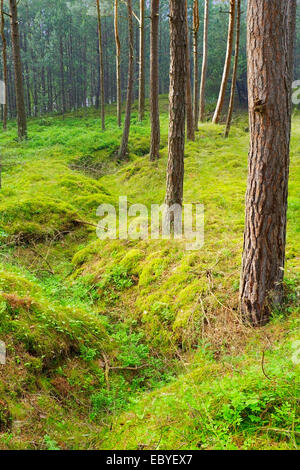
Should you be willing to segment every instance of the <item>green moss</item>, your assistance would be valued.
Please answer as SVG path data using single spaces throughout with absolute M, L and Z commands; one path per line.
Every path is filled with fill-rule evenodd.
M 53 200 L 45 198 L 37 198 L 35 199 L 28 199 L 6 203 L 1 205 L 0 210 L 1 211 L 0 222 L 3 231 L 9 235 L 15 237 L 17 242 L 28 242 L 34 240 L 40 240 L 53 237 L 68 232 L 78 226 L 79 214 L 69 205 L 57 200 Z
M 292 354 L 283 341 L 287 331 L 296 331 L 297 297 L 299 266 L 299 149 L 300 121 L 298 115 L 294 116 L 290 176 L 287 245 L 287 271 L 291 290 L 287 290 L 287 302 L 282 311 L 274 313 L 273 323 L 263 333 L 242 330 L 235 314 L 238 303 L 238 288 L 242 248 L 248 147 L 247 115 L 235 116 L 230 137 L 225 142 L 221 128 L 210 123 L 200 124 L 195 142 L 186 143 L 184 203 L 201 202 L 205 207 L 205 246 L 192 254 L 185 250 L 185 241 L 147 240 L 97 240 L 93 225 L 77 225 L 76 219 L 97 224 L 96 209 L 103 202 L 117 204 L 119 195 L 127 195 L 129 203 L 159 204 L 164 200 L 167 157 L 168 98 L 163 96 L 161 120 L 161 159 L 156 162 L 149 162 L 149 118 L 141 124 L 133 112 L 128 163 L 117 162 L 115 155 L 122 135 L 115 118 L 115 109 L 109 106 L 106 133 L 101 133 L 98 112 L 93 110 L 29 121 L 29 139 L 21 144 L 15 141 L 15 123 L 9 123 L 9 130 L 1 136 L 3 170 L 0 197 L 0 225 L 1 255 L 7 263 L 0 269 L 0 339 L 6 341 L 8 364 L 0 372 L 0 400 L 4 400 L 15 423 L 0 434 L 0 448 L 54 448 L 68 449 L 109 447 L 136 448 L 141 442 L 148 448 L 155 448 L 158 442 L 165 448 L 293 448 L 291 417 L 295 415 L 293 404 L 295 381 L 289 358 Z M 267 351 L 266 368 L 275 380 L 263 382 L 260 351 L 266 334 L 274 343 L 274 355 Z M 112 432 L 106 433 L 103 421 L 110 427 L 109 416 L 112 411 L 118 413 L 131 402 L 129 413 L 113 417 Z M 261 429 L 270 426 L 289 430 L 290 434 L 278 435 Z M 186 373 L 176 379 L 172 378 L 179 368 Z M 16 247 L 10 244 L 14 239 L 26 242 Z M 137 395 L 158 387 L 155 392 Z M 142 367 L 132 371 L 125 367 Z M 282 381 L 282 370 L 288 372 Z M 160 388 L 170 380 L 175 382 Z M 262 423 L 255 422 L 262 415 Z
M 5 401 L 0 400 L 0 433 L 2 433 L 8 431 L 11 427 L 11 414 L 7 404 Z
M 140 275 L 139 282 L 139 287 L 145 287 L 152 283 L 161 277 L 168 263 L 166 256 L 169 252 L 162 251 L 158 252 L 152 253 L 146 258 Z
M 267 353 L 268 372 L 271 376 L 271 383 L 262 373 L 260 362 L 257 357 L 257 344 L 253 345 L 247 356 L 235 357 L 234 365 L 228 356 L 222 363 L 218 363 L 208 356 L 204 350 L 195 355 L 193 362 L 182 376 L 178 377 L 172 384 L 146 395 L 113 423 L 113 429 L 109 433 L 103 429 L 98 441 L 101 449 L 119 449 L 134 450 L 138 448 L 139 443 L 143 441 L 144 449 L 153 449 L 159 441 L 162 449 L 224 449 L 288 449 L 295 448 L 296 442 L 292 430 L 299 426 L 295 401 L 297 390 L 296 378 L 297 372 L 291 360 L 290 351 L 290 342 L 287 341 L 278 348 L 278 343 Z M 286 380 L 282 381 L 282 370 L 285 370 Z M 285 434 L 276 431 L 280 430 L 291 430 Z M 233 365 L 237 373 L 232 374 Z
M 138 249 L 132 249 L 128 251 L 124 257 L 120 262 L 121 266 L 122 266 L 126 269 L 133 274 L 138 274 L 141 268 L 140 267 L 140 263 L 141 259 L 143 259 L 145 255 L 143 251 Z
M 0 271 L 0 284 L 2 292 L 0 296 L 1 303 L 0 314 L 0 321 L 2 337 L 13 333 L 14 339 L 18 344 L 22 344 L 25 350 L 36 358 L 40 358 L 43 363 L 28 361 L 28 368 L 37 369 L 50 364 L 79 350 L 82 344 L 93 348 L 95 344 L 99 352 L 105 343 L 109 349 L 109 342 L 104 324 L 96 315 L 72 308 L 64 307 L 59 304 L 49 303 L 40 289 L 31 282 L 29 282 L 23 277 Z

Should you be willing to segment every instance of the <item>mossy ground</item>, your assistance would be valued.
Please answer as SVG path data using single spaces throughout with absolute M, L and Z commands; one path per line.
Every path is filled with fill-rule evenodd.
M 286 279 L 286 301 L 281 311 L 274 312 L 270 324 L 257 331 L 243 325 L 238 317 L 238 292 L 243 233 L 248 141 L 247 116 L 243 114 L 235 116 L 230 139 L 223 139 L 223 127 L 208 123 L 200 125 L 196 141 L 186 145 L 184 203 L 203 203 L 205 208 L 205 245 L 200 251 L 188 252 L 183 241 L 149 240 L 98 241 L 93 224 L 97 223 L 96 210 L 100 203 L 117 203 L 119 196 L 127 195 L 129 203 L 162 203 L 164 197 L 167 150 L 167 98 L 161 100 L 162 145 L 160 161 L 153 163 L 148 162 L 149 140 L 149 119 L 141 125 L 133 112 L 128 162 L 120 164 L 115 157 L 122 132 L 116 127 L 115 110 L 110 108 L 105 133 L 101 133 L 97 111 L 91 110 L 63 116 L 50 116 L 29 121 L 29 141 L 19 143 L 15 140 L 16 128 L 12 121 L 6 134 L 1 134 L 2 184 L 0 195 L 0 339 L 6 342 L 8 363 L 0 368 L 0 448 L 54 448 L 194 449 L 198 448 L 239 449 L 294 448 L 299 434 L 297 407 L 297 367 L 292 360 L 298 330 L 300 254 L 300 116 L 294 115 L 290 176 Z

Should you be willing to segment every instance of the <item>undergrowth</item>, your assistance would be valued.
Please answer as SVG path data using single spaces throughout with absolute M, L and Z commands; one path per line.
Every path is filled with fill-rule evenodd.
M 246 114 L 235 115 L 230 138 L 223 140 L 223 126 L 201 123 L 195 142 L 187 143 L 185 161 L 184 203 L 202 203 L 205 207 L 205 245 L 200 251 L 188 252 L 182 240 L 98 240 L 95 231 L 97 207 L 102 203 L 117 204 L 119 196 L 127 195 L 129 203 L 160 204 L 164 199 L 167 150 L 167 97 L 161 97 L 161 160 L 149 163 L 149 117 L 142 125 L 133 111 L 128 162 L 120 164 L 116 155 L 122 131 L 117 127 L 113 106 L 109 109 L 106 132 L 101 133 L 98 112 L 92 109 L 62 116 L 48 116 L 29 121 L 29 139 L 21 144 L 15 140 L 15 122 L 10 122 L 6 133 L 1 134 L 2 184 L 0 195 L 0 339 L 6 343 L 7 363 L 0 366 L 0 449 L 11 449 L 294 449 L 299 438 L 298 383 L 300 209 L 299 187 L 300 177 L 300 122 L 298 113 L 294 114 L 289 197 L 285 301 L 281 308 L 273 311 L 269 325 L 257 330 L 242 323 L 238 313 L 238 296 L 244 220 L 244 199 L 247 172 L 248 126 Z

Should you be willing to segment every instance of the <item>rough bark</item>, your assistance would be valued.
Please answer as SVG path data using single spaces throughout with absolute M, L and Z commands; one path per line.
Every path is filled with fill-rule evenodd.
M 246 214 L 242 268 L 240 289 L 241 309 L 243 316 L 255 325 L 260 325 L 268 321 L 272 306 L 281 304 L 283 297 L 283 282 L 285 259 L 287 199 L 288 193 L 289 159 L 291 108 L 292 58 L 295 19 L 287 13 L 296 9 L 296 0 L 248 0 L 248 80 L 251 141 L 249 155 L 249 168 L 246 201 Z
M 159 4 L 159 0 L 151 0 L 151 20 L 150 43 L 150 107 L 151 129 L 150 159 L 152 161 L 159 159 L 160 139 L 160 127 L 159 104 Z
M 225 131 L 224 136 L 226 139 L 229 135 L 231 124 L 234 105 L 235 92 L 237 75 L 238 63 L 239 54 L 240 34 L 240 28 L 241 6 L 241 0 L 237 0 L 236 8 L 237 8 L 236 28 L 236 32 L 235 53 L 234 64 L 232 76 L 232 80 L 229 105 L 227 117 Z
M 140 0 L 140 9 L 139 32 L 140 30 L 139 39 L 139 121 L 143 121 L 144 117 L 145 109 L 145 0 Z
M 132 4 L 132 0 L 127 0 L 128 16 L 129 43 L 129 57 L 128 74 L 127 97 L 125 117 L 124 127 L 122 140 L 119 151 L 118 156 L 119 160 L 124 160 L 126 157 L 128 149 L 128 143 L 130 127 L 131 111 L 133 94 L 134 72 L 134 44 L 133 21 Z
M 5 89 L 5 102 L 3 105 L 3 130 L 5 131 L 7 128 L 7 45 L 4 28 L 5 24 L 4 12 L 3 5 L 3 0 L 1 0 L 1 29 L 2 49 L 3 71 L 3 78 Z
M 205 90 L 206 84 L 207 62 L 207 46 L 208 32 L 209 10 L 209 0 L 205 0 L 204 13 L 204 20 L 203 43 L 203 49 L 202 70 L 201 75 L 200 94 L 199 109 L 200 117 L 200 121 L 203 122 L 205 115 Z
M 21 140 L 27 137 L 27 126 L 25 106 L 24 95 L 24 90 L 21 59 L 20 46 L 19 25 L 18 21 L 17 2 L 16 0 L 9 0 L 10 10 L 10 18 L 11 30 L 12 44 L 14 65 L 15 77 L 15 82 L 16 102 L 17 112 L 18 134 L 19 139 Z
M 183 193 L 184 161 L 185 135 L 185 97 L 183 92 L 186 86 L 186 50 L 187 46 L 186 41 L 187 36 L 186 31 L 186 7 L 185 0 L 170 0 L 170 91 L 169 95 L 170 109 L 168 149 L 167 186 L 165 202 L 169 206 L 176 204 L 182 205 Z
M 115 34 L 116 52 L 116 72 L 117 94 L 117 116 L 118 126 L 121 127 L 121 64 L 120 60 L 121 54 L 121 47 L 119 35 L 118 20 L 118 7 L 119 5 L 118 0 L 115 0 L 114 9 L 114 30 Z
M 101 105 L 101 123 L 102 129 L 104 132 L 105 128 L 105 101 L 104 80 L 104 73 L 103 54 L 102 35 L 101 14 L 100 4 L 100 0 L 96 0 L 97 12 L 98 34 L 99 49 L 100 69 L 100 83 Z
M 227 46 L 226 55 L 223 73 L 220 89 L 219 95 L 215 112 L 213 118 L 213 122 L 215 124 L 219 122 L 224 103 L 226 89 L 230 71 L 231 60 L 234 38 L 234 32 L 235 12 L 235 8 L 236 0 L 230 0 L 229 20 L 228 29 Z
M 194 68 L 194 86 L 193 97 L 194 105 L 193 103 L 194 115 L 194 126 L 195 130 L 198 130 L 199 112 L 199 78 L 198 47 L 198 35 L 200 23 L 199 18 L 199 5 L 198 0 L 194 0 L 193 7 L 193 46 Z
M 194 119 L 193 115 L 192 94 L 191 78 L 190 59 L 189 35 L 188 22 L 188 4 L 187 0 L 186 0 L 185 5 L 186 13 L 185 11 L 186 31 L 186 106 L 187 128 L 187 139 L 194 141 L 195 139 Z

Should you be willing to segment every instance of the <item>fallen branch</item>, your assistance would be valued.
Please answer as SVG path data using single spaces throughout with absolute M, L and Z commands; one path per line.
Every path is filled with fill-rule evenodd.
M 262 357 L 261 365 L 263 374 L 264 374 L 267 379 L 271 381 L 272 379 L 266 374 L 264 366 L 265 352 L 265 350 L 263 350 Z
M 87 225 L 92 226 L 96 228 L 98 227 L 98 225 L 93 223 L 77 219 L 75 219 L 75 222 L 79 224 Z

